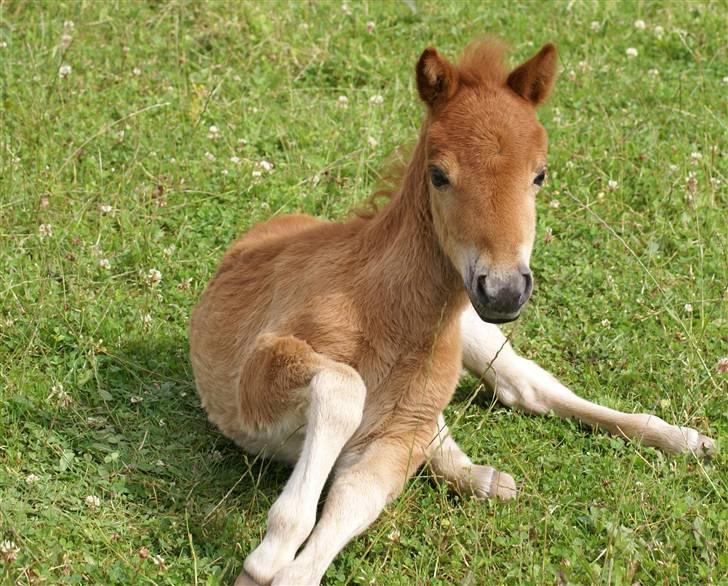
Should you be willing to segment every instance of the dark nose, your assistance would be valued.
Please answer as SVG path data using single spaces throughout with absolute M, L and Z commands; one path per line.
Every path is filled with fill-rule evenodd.
M 478 302 L 487 315 L 491 315 L 495 318 L 508 319 L 515 319 L 520 309 L 529 298 L 533 288 L 533 279 L 530 271 L 526 268 L 508 273 L 483 273 L 477 276 L 476 293 Z

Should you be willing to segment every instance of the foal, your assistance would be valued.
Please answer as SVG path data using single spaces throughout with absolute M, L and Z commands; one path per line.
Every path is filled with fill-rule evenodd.
M 713 442 L 693 429 L 673 426 L 652 415 L 620 413 L 579 398 L 536 365 L 516 355 L 495 324 L 515 320 L 533 288 L 529 264 L 535 229 L 535 197 L 546 175 L 546 133 L 536 120 L 535 108 L 547 98 L 554 81 L 557 58 L 551 43 L 510 73 L 503 64 L 503 48 L 491 41 L 470 46 L 458 65 L 449 64 L 434 48 L 425 49 L 416 66 L 417 90 L 428 111 L 412 158 L 388 204 L 372 215 L 336 224 L 298 215 L 275 218 L 248 231 L 228 251 L 194 312 L 191 324 L 191 356 L 198 392 L 211 421 L 244 449 L 296 464 L 290 478 L 268 515 L 267 534 L 246 560 L 237 584 L 317 584 L 338 552 L 377 518 L 386 503 L 397 497 L 408 477 L 427 460 L 435 474 L 474 496 L 510 498 L 517 493 L 513 478 L 488 466 L 474 465 L 449 435 L 442 414 L 456 387 L 462 364 L 488 382 L 503 403 L 535 413 L 553 412 L 674 452 L 710 450 Z M 320 519 L 316 522 L 317 503 L 331 471 L 334 477 Z

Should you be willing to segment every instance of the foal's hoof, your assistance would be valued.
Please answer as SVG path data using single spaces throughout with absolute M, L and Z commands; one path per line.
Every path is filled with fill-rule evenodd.
M 707 436 L 699 434 L 699 436 L 696 449 L 694 451 L 697 455 L 701 457 L 705 457 L 709 458 L 717 452 L 717 446 L 714 440 Z
M 517 496 L 517 489 L 515 481 L 512 476 L 504 472 L 501 472 L 489 466 L 483 466 L 479 465 L 472 468 L 471 473 L 471 487 L 475 496 L 481 498 L 498 498 L 502 500 L 509 500 Z
M 260 586 L 244 569 L 235 580 L 234 586 Z
M 684 451 L 690 453 L 694 454 L 699 457 L 704 457 L 709 458 L 717 452 L 717 446 L 714 440 L 707 436 L 700 434 L 697 430 L 687 427 L 682 427 L 681 431 L 685 439 L 686 445 Z

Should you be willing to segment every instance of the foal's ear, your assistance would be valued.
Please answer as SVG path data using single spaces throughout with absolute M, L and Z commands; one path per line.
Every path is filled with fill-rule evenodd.
M 548 97 L 552 89 L 555 80 L 557 65 L 557 50 L 553 44 L 549 43 L 544 45 L 538 53 L 530 59 L 513 70 L 507 78 L 507 85 L 518 94 L 529 101 L 535 106 L 542 104 Z
M 453 65 L 440 55 L 434 47 L 429 47 L 424 50 L 418 61 L 416 68 L 416 78 L 418 91 L 421 98 L 428 106 L 432 110 L 436 109 L 453 96 L 457 88 L 457 73 Z

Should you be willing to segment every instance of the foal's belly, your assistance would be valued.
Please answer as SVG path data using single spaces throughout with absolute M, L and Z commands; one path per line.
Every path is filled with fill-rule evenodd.
M 306 406 L 302 405 L 284 414 L 271 424 L 263 426 L 250 427 L 242 423 L 232 439 L 245 451 L 286 463 L 293 464 L 297 461 L 302 449 L 306 428 Z

